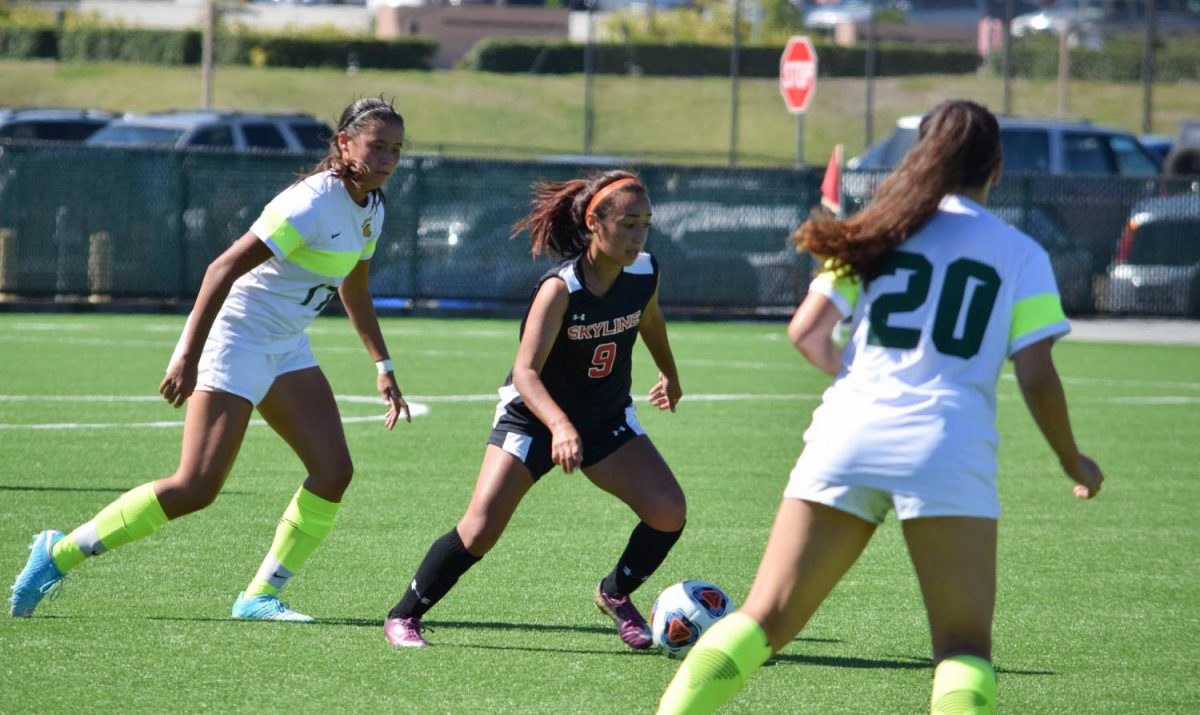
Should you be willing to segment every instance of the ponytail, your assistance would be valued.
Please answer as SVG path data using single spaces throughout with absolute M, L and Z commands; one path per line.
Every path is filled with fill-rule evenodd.
M 586 221 L 589 209 L 593 215 L 603 219 L 610 207 L 612 196 L 621 191 L 635 191 L 645 193 L 646 189 L 637 176 L 627 171 L 610 171 L 584 178 L 557 182 L 538 182 L 533 185 L 534 196 L 529 214 L 514 225 L 510 237 L 515 237 L 525 229 L 530 232 L 531 250 L 534 256 L 551 253 L 563 257 L 574 257 L 586 251 L 591 241 L 591 234 Z M 606 188 L 621 181 L 606 192 Z
M 916 144 L 905 156 L 896 170 L 883 182 L 870 205 L 857 215 L 841 221 L 816 213 L 797 230 L 793 237 L 799 247 L 826 261 L 825 269 L 850 272 L 866 283 L 879 274 L 882 260 L 933 216 L 945 195 L 961 188 L 978 188 L 986 183 L 1001 158 L 998 122 L 987 109 L 973 102 L 952 100 L 941 103 L 922 119 Z

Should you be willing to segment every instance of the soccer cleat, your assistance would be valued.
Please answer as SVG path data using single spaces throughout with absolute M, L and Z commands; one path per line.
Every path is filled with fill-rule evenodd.
M 418 617 L 390 618 L 385 619 L 384 629 L 385 637 L 390 644 L 395 647 L 421 648 L 430 645 L 422 636 L 423 627 Z
M 237 619 L 310 623 L 314 621 L 312 617 L 293 610 L 279 600 L 278 596 L 265 594 L 255 596 L 247 598 L 242 591 L 238 596 L 232 608 L 232 618 Z
M 64 538 L 64 534 L 55 530 L 45 530 L 35 535 L 30 548 L 30 554 L 24 567 L 11 588 L 12 594 L 10 598 L 10 616 L 26 618 L 30 617 L 37 606 L 48 594 L 53 601 L 57 596 L 66 577 L 54 561 L 51 552 L 54 543 Z
M 617 626 L 622 641 L 631 648 L 640 650 L 649 648 L 652 643 L 650 630 L 646 622 L 627 595 L 618 598 L 604 593 L 598 584 L 594 599 L 595 605 L 600 612 L 610 617 Z

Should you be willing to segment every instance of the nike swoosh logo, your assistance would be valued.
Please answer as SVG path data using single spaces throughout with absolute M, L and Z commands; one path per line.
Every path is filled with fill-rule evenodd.
M 340 233 L 342 232 L 339 232 L 335 233 L 330 237 L 332 239 L 330 240 L 335 239 L 342 234 Z

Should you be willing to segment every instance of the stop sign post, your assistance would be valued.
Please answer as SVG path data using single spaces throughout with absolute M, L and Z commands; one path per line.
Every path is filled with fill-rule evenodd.
M 786 45 L 780 59 L 779 86 L 786 108 L 797 117 L 797 167 L 803 166 L 803 116 L 815 93 L 817 76 L 817 55 L 809 38 L 804 36 L 792 36 Z

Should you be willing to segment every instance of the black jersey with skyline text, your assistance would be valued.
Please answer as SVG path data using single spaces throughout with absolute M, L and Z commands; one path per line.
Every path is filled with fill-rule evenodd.
M 642 312 L 657 288 L 659 269 L 656 261 L 650 254 L 642 252 L 631 266 L 625 267 L 604 296 L 598 297 L 586 287 L 580 265 L 580 256 L 564 260 L 541 277 L 531 296 L 531 301 L 545 281 L 556 278 L 563 279 L 569 290 L 569 302 L 559 333 L 540 373 L 540 378 L 550 395 L 565 413 L 578 431 L 585 432 L 629 405 L 632 376 L 632 352 L 637 338 Z M 513 414 L 537 421 L 512 386 L 511 370 L 501 391 L 509 399 L 503 407 Z M 519 332 L 523 336 L 525 325 L 524 318 Z

